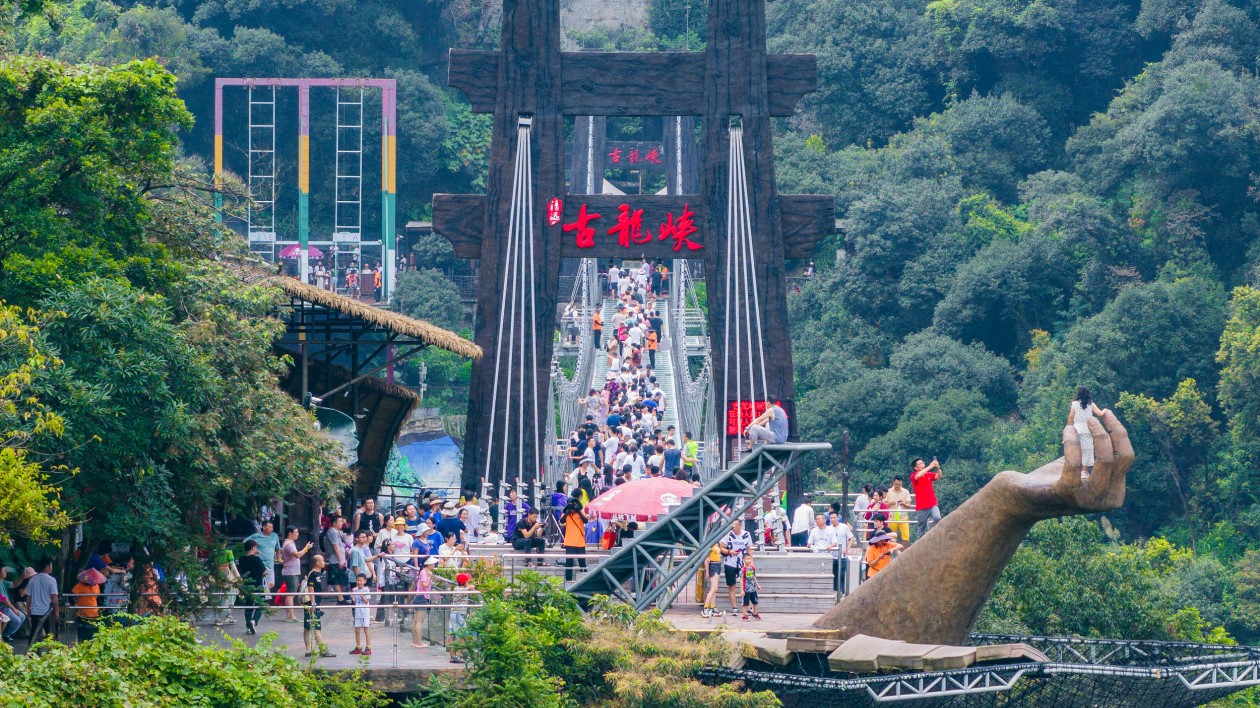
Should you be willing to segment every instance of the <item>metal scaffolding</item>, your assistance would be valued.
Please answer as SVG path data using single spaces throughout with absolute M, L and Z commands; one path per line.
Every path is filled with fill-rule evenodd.
M 362 240 L 362 208 L 364 105 L 364 91 L 362 87 L 338 87 L 336 99 L 335 182 L 335 198 L 333 240 L 338 243 L 357 243 Z
M 260 87 L 250 86 L 248 92 L 248 181 L 251 200 L 247 207 L 247 232 L 250 243 L 271 244 L 273 249 L 276 238 L 275 225 L 276 165 L 275 151 L 276 147 L 276 92 L 274 86 Z
M 585 607 L 596 594 L 608 595 L 642 611 L 655 607 L 667 608 L 707 559 L 709 550 L 758 502 L 776 486 L 783 477 L 800 463 L 803 453 L 831 450 L 830 443 L 786 443 L 755 446 L 739 463 L 683 501 L 677 509 L 631 541 L 572 585 L 569 590 Z

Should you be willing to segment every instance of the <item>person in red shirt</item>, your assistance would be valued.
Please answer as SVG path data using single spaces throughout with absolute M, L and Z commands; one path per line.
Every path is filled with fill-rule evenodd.
M 913 462 L 911 477 L 915 500 L 915 504 L 917 516 L 918 538 L 921 538 L 942 519 L 934 490 L 934 482 L 942 477 L 939 464 L 935 457 L 930 464 L 926 464 L 921 458 L 916 458 Z

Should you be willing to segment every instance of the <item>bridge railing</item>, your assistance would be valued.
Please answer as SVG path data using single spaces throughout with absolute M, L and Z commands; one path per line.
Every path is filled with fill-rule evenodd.
M 706 326 L 690 266 L 687 260 L 674 260 L 673 302 L 670 311 L 670 345 L 676 391 L 679 400 L 675 402 L 682 432 L 690 432 L 702 447 L 699 464 L 702 481 L 707 483 L 723 465 L 712 452 L 718 450 L 716 414 Z M 698 338 L 703 344 L 703 366 L 695 377 L 691 375 L 689 338 Z

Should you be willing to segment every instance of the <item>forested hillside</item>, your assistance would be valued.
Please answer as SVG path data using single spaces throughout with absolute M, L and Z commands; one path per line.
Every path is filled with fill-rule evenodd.
M 818 246 L 818 276 L 791 299 L 801 433 L 837 445 L 849 430 L 855 480 L 885 483 L 915 456 L 939 456 L 945 471 L 942 499 L 947 512 L 1000 469 L 1028 470 L 1056 457 L 1071 394 L 1084 384 L 1128 423 L 1138 451 L 1125 508 L 1090 527 L 1052 524 L 1022 552 L 996 596 L 1007 617 L 1033 631 L 1115 632 L 1119 621 L 1040 616 L 1023 610 L 1014 583 L 1074 570 L 1064 559 L 1065 533 L 1080 540 L 1078 561 L 1112 559 L 1113 584 L 1140 577 L 1154 589 L 1116 611 L 1150 619 L 1137 634 L 1190 637 L 1200 630 L 1179 630 L 1187 607 L 1241 639 L 1260 639 L 1260 552 L 1260 451 L 1260 7 L 1241 0 L 935 0 L 767 0 L 771 50 L 817 53 L 821 88 L 777 128 L 779 190 L 835 194 L 842 232 Z M 183 150 L 209 157 L 212 76 L 393 76 L 399 83 L 399 217 L 423 217 L 433 191 L 476 191 L 484 174 L 486 123 L 471 116 L 462 96 L 445 88 L 445 55 L 450 46 L 489 47 L 497 42 L 491 3 L 468 0 L 168 0 L 156 2 L 72 0 L 20 25 L 9 39 L 10 49 L 42 52 L 65 61 L 111 62 L 154 56 L 173 73 L 196 124 L 184 133 Z M 570 34 L 580 46 L 651 50 L 703 46 L 701 0 L 650 0 L 648 28 Z M 1037 601 L 1070 609 L 1074 597 L 1057 588 Z M 836 485 L 837 451 L 812 485 Z

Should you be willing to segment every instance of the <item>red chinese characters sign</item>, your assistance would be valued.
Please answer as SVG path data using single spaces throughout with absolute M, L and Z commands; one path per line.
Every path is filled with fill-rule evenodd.
M 766 411 L 768 405 L 764 400 L 754 401 L 729 401 L 728 406 L 726 424 L 726 433 L 728 437 L 740 437 L 749 424 Z M 776 401 L 776 405 L 782 406 L 781 402 Z
M 663 148 L 658 144 L 635 142 L 609 142 L 609 150 L 606 154 L 605 166 L 611 169 L 649 168 L 663 167 Z
M 607 235 L 615 237 L 616 241 L 622 248 L 629 249 L 650 243 L 655 240 L 668 241 L 674 252 L 701 250 L 704 245 L 692 238 L 699 232 L 695 222 L 695 214 L 686 203 L 677 216 L 671 211 L 666 213 L 655 233 L 644 225 L 644 210 L 632 208 L 630 204 L 623 203 L 619 205 L 615 223 L 606 230 Z M 601 214 L 588 212 L 588 204 L 581 204 L 575 221 L 562 225 L 563 232 L 574 232 L 577 249 L 595 248 L 595 229 L 589 225 L 593 221 L 603 218 Z

